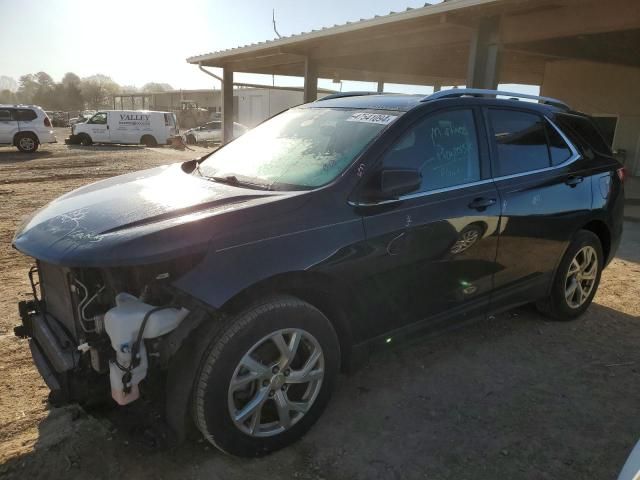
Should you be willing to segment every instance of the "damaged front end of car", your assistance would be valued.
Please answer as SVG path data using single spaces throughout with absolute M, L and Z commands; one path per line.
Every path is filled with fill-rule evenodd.
M 200 260 L 196 255 L 159 264 L 125 268 L 67 268 L 39 260 L 29 273 L 34 299 L 18 303 L 22 323 L 15 328 L 15 335 L 28 339 L 34 362 L 51 391 L 50 399 L 53 404 L 76 402 L 87 404 L 102 402 L 110 389 L 112 398 L 120 405 L 128 404 L 140 397 L 139 386 L 150 368 L 164 370 L 180 345 L 180 339 L 188 335 L 183 330 L 192 330 L 194 321 L 184 322 L 187 317 L 197 312 L 202 313 L 197 301 L 171 286 L 171 282 Z

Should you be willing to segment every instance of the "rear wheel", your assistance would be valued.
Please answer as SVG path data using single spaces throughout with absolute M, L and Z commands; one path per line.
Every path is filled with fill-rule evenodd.
M 188 135 L 186 138 L 186 143 L 192 145 L 197 144 L 196 139 L 194 135 Z
M 597 290 L 604 262 L 604 258 L 600 239 L 593 233 L 582 229 L 576 235 L 566 252 L 558 268 L 553 283 L 550 297 L 537 303 L 538 309 L 543 313 L 557 320 L 571 320 L 582 314 L 590 305 Z
M 16 138 L 16 145 L 19 151 L 25 153 L 32 153 L 37 151 L 39 145 L 38 138 L 32 133 L 20 133 Z
M 194 412 L 196 425 L 210 442 L 227 453 L 242 456 L 259 456 L 284 447 L 295 441 L 309 429 L 321 414 L 329 400 L 338 371 L 340 354 L 337 336 L 328 319 L 316 308 L 296 298 L 283 296 L 274 298 L 250 308 L 239 315 L 220 331 L 205 354 L 194 387 Z
M 148 147 L 156 147 L 158 144 L 154 136 L 148 135 L 144 135 L 141 139 L 141 143 Z

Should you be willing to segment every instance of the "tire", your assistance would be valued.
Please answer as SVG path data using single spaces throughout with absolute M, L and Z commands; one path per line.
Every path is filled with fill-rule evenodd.
M 32 153 L 36 152 L 39 146 L 39 142 L 37 136 L 32 133 L 21 133 L 16 136 L 15 144 L 19 151 L 25 153 Z
M 205 352 L 194 384 L 193 409 L 196 426 L 213 445 L 229 454 L 245 457 L 260 456 L 282 448 L 294 442 L 307 432 L 319 417 L 329 401 L 339 369 L 340 351 L 338 339 L 330 322 L 318 309 L 294 297 L 279 296 L 270 298 L 249 308 L 232 319 L 218 331 Z M 283 349 L 295 344 L 294 335 L 299 341 L 290 362 L 273 343 L 277 338 L 284 340 Z M 259 402 L 260 406 L 255 410 L 247 406 L 252 402 Z M 232 389 L 232 379 L 240 386 Z M 253 412 L 244 416 L 242 412 Z
M 600 240 L 594 233 L 584 230 L 579 230 L 575 236 L 564 255 L 556 272 L 551 289 L 550 297 L 536 303 L 539 311 L 553 319 L 561 321 L 573 320 L 585 312 L 591 303 L 599 285 L 601 274 L 604 264 L 604 257 Z M 582 264 L 586 263 L 588 255 L 595 256 L 582 270 Z M 578 273 L 570 273 L 569 269 L 576 270 L 576 265 L 581 265 Z
M 88 134 L 84 133 L 82 133 L 78 135 L 78 140 L 80 145 L 85 146 L 89 146 L 93 144 L 93 142 L 91 138 Z
M 186 139 L 186 143 L 190 145 L 194 145 L 197 143 L 196 139 L 194 135 L 188 135 Z
M 156 147 L 158 144 L 156 140 L 153 136 L 149 135 L 144 135 L 141 139 L 141 143 L 145 145 L 147 147 Z

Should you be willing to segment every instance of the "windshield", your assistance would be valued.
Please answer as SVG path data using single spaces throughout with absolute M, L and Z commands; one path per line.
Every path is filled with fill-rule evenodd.
M 267 121 L 211 155 L 200 165 L 200 174 L 216 179 L 256 185 L 275 190 L 301 190 L 315 188 L 329 183 L 348 167 L 369 142 L 387 125 L 398 117 L 398 113 L 373 112 L 325 108 L 296 108 L 283 113 Z

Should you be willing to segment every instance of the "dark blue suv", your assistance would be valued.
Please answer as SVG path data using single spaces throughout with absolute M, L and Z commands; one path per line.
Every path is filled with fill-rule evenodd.
M 52 404 L 110 398 L 122 405 L 154 392 L 155 378 L 163 385 L 168 423 L 180 438 L 194 425 L 214 446 L 233 454 L 253 457 L 289 445 L 311 427 L 327 404 L 337 375 L 353 357 L 369 347 L 532 302 L 551 319 L 570 320 L 585 312 L 595 295 L 602 270 L 613 257 L 622 233 L 624 172 L 590 118 L 553 99 L 512 94 L 481 90 L 448 90 L 430 96 L 339 94 L 283 112 L 222 148 L 202 158 L 105 180 L 66 194 L 34 214 L 17 232 L 13 246 L 36 261 L 30 273 L 34 300 L 20 303 L 21 323 L 15 334 L 29 338 L 34 360 L 50 389 Z

